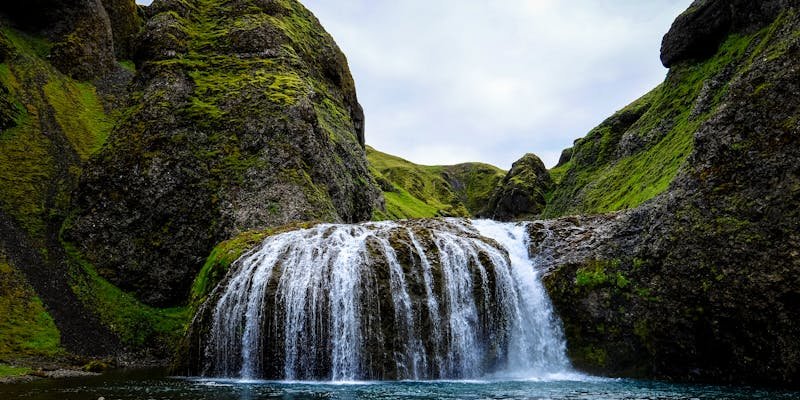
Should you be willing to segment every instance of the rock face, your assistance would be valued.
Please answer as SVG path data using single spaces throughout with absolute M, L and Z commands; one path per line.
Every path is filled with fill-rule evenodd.
M 102 153 L 94 159 L 83 175 L 74 199 L 74 218 L 64 234 L 106 278 L 152 305 L 174 305 L 186 299 L 189 285 L 214 244 L 243 231 L 308 220 L 353 222 L 368 220 L 381 195 L 368 172 L 363 149 L 363 116 L 344 55 L 310 12 L 296 1 L 231 0 L 223 7 L 213 0 L 156 1 L 149 8 L 150 15 L 135 53 L 138 72 L 131 103 Z
M 0 7 L 0 12 L 6 14 L 16 23 L 27 30 L 42 32 L 54 43 L 50 53 L 50 60 L 59 70 L 79 80 L 88 80 L 108 74 L 116 67 L 111 23 L 101 0 L 35 0 L 23 2 L 8 2 Z
M 599 219 L 557 221 L 555 231 L 542 227 L 532 233 L 534 252 L 565 245 L 578 249 L 568 256 L 556 253 L 546 283 L 563 322 L 575 366 L 597 373 L 691 380 L 706 380 L 798 386 L 800 374 L 800 273 L 800 128 L 800 38 L 800 15 L 795 7 L 779 9 L 779 16 L 761 30 L 729 39 L 709 61 L 686 65 L 694 69 L 725 62 L 721 75 L 703 81 L 701 93 L 688 108 L 708 114 L 692 127 L 692 151 L 666 192 L 635 209 Z M 697 27 L 680 28 L 690 17 L 683 15 L 668 36 L 699 40 L 698 46 L 714 46 L 704 31 L 696 31 Z M 756 9 L 738 8 L 734 21 L 749 20 L 774 2 L 746 2 Z M 713 92 L 717 86 L 725 88 L 714 105 L 703 92 Z M 723 2 L 696 2 L 696 13 Z M 733 41 L 745 57 L 730 57 Z M 580 234 L 578 238 L 563 233 L 566 225 Z M 668 84 L 684 67 L 671 70 Z M 550 238 L 558 244 L 545 244 L 545 238 Z
M 66 74 L 80 80 L 89 80 L 107 75 L 117 68 L 116 59 L 130 59 L 134 42 L 141 26 L 141 20 L 134 0 L 33 0 L 22 2 L 8 2 L 0 6 L 0 13 L 6 14 L 19 27 L 33 32 L 42 33 L 54 43 L 49 57 L 53 65 Z
M 113 37 L 115 54 L 118 60 L 128 60 L 132 58 L 136 44 L 136 40 L 143 23 L 138 7 L 134 0 L 102 0 L 102 4 L 108 16 Z
M 689 9 L 677 18 L 669 32 L 665 36 L 662 44 L 661 59 L 664 66 L 670 67 L 682 61 L 689 60 L 699 61 L 708 58 L 714 54 L 723 40 L 731 34 L 749 33 L 771 23 L 781 12 L 790 7 L 797 7 L 800 3 L 796 0 L 763 0 L 759 1 L 745 0 L 696 0 Z
M 76 354 L 105 356 L 121 348 L 118 340 L 76 293 L 81 286 L 74 280 L 84 277 L 82 269 L 72 267 L 59 240 L 61 224 L 68 211 L 70 194 L 75 187 L 83 164 L 103 143 L 111 130 L 113 118 L 104 111 L 104 100 L 114 97 L 112 93 L 100 93 L 92 83 L 77 81 L 56 68 L 52 53 L 59 49 L 56 44 L 66 41 L 79 22 L 72 18 L 100 16 L 102 9 L 80 2 L 69 3 L 77 9 L 68 12 L 61 9 L 68 3 L 54 2 L 4 2 L 0 7 L 0 70 L 0 220 L 0 250 L 6 270 L 10 269 L 35 291 L 35 297 L 46 312 L 38 322 L 15 325 L 29 320 L 24 308 L 3 309 L 2 315 L 13 327 L 0 329 L 5 334 L 16 337 L 11 343 L 42 330 L 47 338 L 46 349 L 28 348 L 38 357 L 52 357 L 57 346 Z M 94 59 L 81 68 L 89 74 L 99 71 Z M 0 293 L 0 303 L 6 304 L 15 293 Z M 125 86 L 125 73 L 119 78 Z M 13 360 L 12 356 L 4 355 L 4 359 Z M 31 11 L 33 5 L 42 7 Z M 28 357 L 20 352 L 19 357 Z M 50 324 L 39 324 L 43 320 Z
M 634 208 L 667 191 L 696 145 L 695 133 L 724 107 L 727 93 L 736 80 L 749 71 L 756 57 L 769 58 L 783 51 L 782 46 L 788 43 L 790 34 L 779 30 L 773 21 L 794 18 L 791 9 L 778 7 L 782 2 L 699 1 L 679 18 L 665 39 L 665 55 L 679 38 L 685 46 L 694 46 L 706 52 L 703 57 L 685 55 L 671 67 L 665 81 L 649 93 L 616 113 L 575 143 L 569 163 L 556 170 L 559 183 L 550 195 L 543 216 L 548 218 L 566 215 L 602 213 Z M 713 25 L 713 21 L 693 20 L 704 14 L 706 9 L 729 12 L 736 24 L 721 33 L 722 37 L 709 42 L 702 30 Z M 772 49 L 768 53 L 757 45 L 762 42 L 769 43 Z M 764 87 L 769 85 L 769 77 L 764 77 Z
M 482 214 L 483 216 L 502 221 L 506 221 L 518 219 L 534 218 L 541 213 L 545 206 L 545 194 L 553 188 L 553 182 L 542 161 L 537 156 L 527 153 L 524 157 L 514 163 L 511 169 L 494 191 L 486 209 Z

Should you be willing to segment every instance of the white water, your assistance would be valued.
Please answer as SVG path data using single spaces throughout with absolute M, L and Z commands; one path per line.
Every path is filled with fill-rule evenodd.
M 476 379 L 490 377 L 525 379 L 549 379 L 571 373 L 559 324 L 533 262 L 528 256 L 527 235 L 523 224 L 454 220 L 421 223 L 371 223 L 359 225 L 324 225 L 269 237 L 260 247 L 234 263 L 228 279 L 212 294 L 210 332 L 204 346 L 206 375 L 249 379 L 324 380 L 344 381 L 386 379 Z

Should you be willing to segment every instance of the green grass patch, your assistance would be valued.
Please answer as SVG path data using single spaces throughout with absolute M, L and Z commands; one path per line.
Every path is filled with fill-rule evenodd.
M 3 364 L 0 364 L 0 378 L 12 377 L 23 376 L 29 374 L 32 370 L 26 367 L 20 367 Z
M 415 164 L 401 158 L 377 151 L 367 146 L 367 157 L 373 177 L 381 184 L 386 202 L 386 212 L 376 211 L 374 219 L 400 219 L 427 218 L 445 216 L 468 216 L 476 214 L 486 205 L 493 191 L 505 175 L 505 171 L 487 164 L 475 163 L 460 164 L 453 166 L 425 166 Z M 457 183 L 455 187 L 451 182 Z
M 112 122 L 105 112 L 97 96 L 96 90 L 92 85 L 85 83 L 78 83 L 68 79 L 49 81 L 43 88 L 47 101 L 54 110 L 56 119 L 61 128 L 79 157 L 84 161 L 101 148 L 105 142 L 112 128 Z
M 579 287 L 593 288 L 604 284 L 609 281 L 609 277 L 606 273 L 604 265 L 600 263 L 593 263 L 590 265 L 580 269 L 576 272 L 576 285 Z
M 0 359 L 10 359 L 24 357 L 52 357 L 60 355 L 64 352 L 60 345 L 60 334 L 54 322 L 33 290 L 25 281 L 21 274 L 10 265 L 4 256 L 0 255 Z
M 136 66 L 134 62 L 130 60 L 120 60 L 122 61 L 118 61 L 118 64 L 124 69 L 132 73 L 136 73 Z

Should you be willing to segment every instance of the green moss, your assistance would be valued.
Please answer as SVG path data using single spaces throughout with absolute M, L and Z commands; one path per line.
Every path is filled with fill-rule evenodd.
M 194 281 L 190 293 L 190 308 L 194 309 L 201 304 L 226 274 L 231 264 L 239 258 L 246 252 L 254 248 L 263 241 L 266 237 L 298 229 L 309 229 L 318 223 L 314 222 L 302 222 L 265 230 L 244 232 L 229 240 L 219 243 L 212 251 Z
M 21 274 L 12 267 L 0 253 L 0 359 L 7 359 L 25 357 L 52 357 L 62 354 L 63 350 L 60 345 L 60 334 L 54 322 L 33 290 L 25 281 Z
M 747 70 L 755 58 L 775 50 L 779 45 L 770 40 L 770 32 L 781 24 L 779 20 L 773 26 L 748 36 L 731 35 L 723 44 L 715 56 L 701 63 L 684 63 L 673 67 L 664 83 L 643 97 L 617 113 L 576 143 L 571 161 L 551 172 L 557 185 L 554 191 L 548 194 L 548 205 L 544 212 L 544 217 L 554 217 L 576 213 L 602 213 L 635 207 L 663 192 L 667 189 L 692 151 L 694 133 L 715 111 L 727 92 L 727 85 L 708 86 L 708 82 L 730 72 L 730 68 L 734 67 L 733 77 Z M 642 148 L 629 150 L 629 154 L 621 154 L 619 148 L 624 134 L 638 136 L 645 144 Z M 702 93 L 704 106 L 697 108 Z
M 49 52 L 49 43 L 44 39 L 27 35 L 12 29 L 4 28 L 3 33 L 13 45 L 17 55 L 8 63 L 0 65 L 0 84 L 7 88 L 18 109 L 15 126 L 0 134 L 0 207 L 9 214 L 36 240 L 43 240 L 45 221 L 55 215 L 62 215 L 69 202 L 69 193 L 80 168 L 70 155 L 70 147 L 77 155 L 80 161 L 85 161 L 103 145 L 111 129 L 112 121 L 104 112 L 94 88 L 91 84 L 77 82 L 59 72 L 44 58 Z M 50 123 L 51 118 L 55 118 L 55 124 Z
M 577 270 L 576 275 L 576 286 L 579 287 L 593 288 L 604 284 L 609 281 L 610 278 L 606 272 L 606 264 L 605 262 L 593 260 L 588 263 L 588 265 Z
M 564 176 L 571 167 L 571 161 L 559 166 L 553 168 L 549 170 L 550 175 L 554 183 L 557 185 L 561 182 Z
M 121 66 L 120 67 L 130 72 L 135 73 L 136 71 L 136 66 L 134 62 L 130 60 L 122 60 L 117 63 Z
M 183 335 L 190 317 L 187 307 L 162 309 L 154 308 L 140 303 L 134 296 L 123 291 L 101 277 L 90 263 L 84 260 L 73 244 L 64 242 L 64 247 L 68 255 L 72 272 L 70 281 L 73 290 L 81 301 L 96 314 L 103 324 L 120 337 L 124 344 L 140 348 L 144 346 L 160 346 L 170 349 Z
M 83 162 L 86 160 L 104 144 L 111 130 L 112 122 L 105 112 L 97 96 L 95 88 L 89 84 L 83 83 L 77 83 L 68 79 L 48 82 L 43 88 L 47 100 L 54 112 L 57 121 L 72 146 Z

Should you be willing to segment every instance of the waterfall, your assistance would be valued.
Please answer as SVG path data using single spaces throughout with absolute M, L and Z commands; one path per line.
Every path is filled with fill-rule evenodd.
M 490 376 L 544 377 L 569 371 L 563 335 L 540 279 L 535 258 L 529 258 L 526 225 L 456 219 L 335 225 L 327 224 L 273 236 L 235 262 L 224 281 L 212 293 L 193 324 L 193 331 L 199 332 L 197 372 L 207 376 L 253 379 L 304 380 L 468 379 Z

